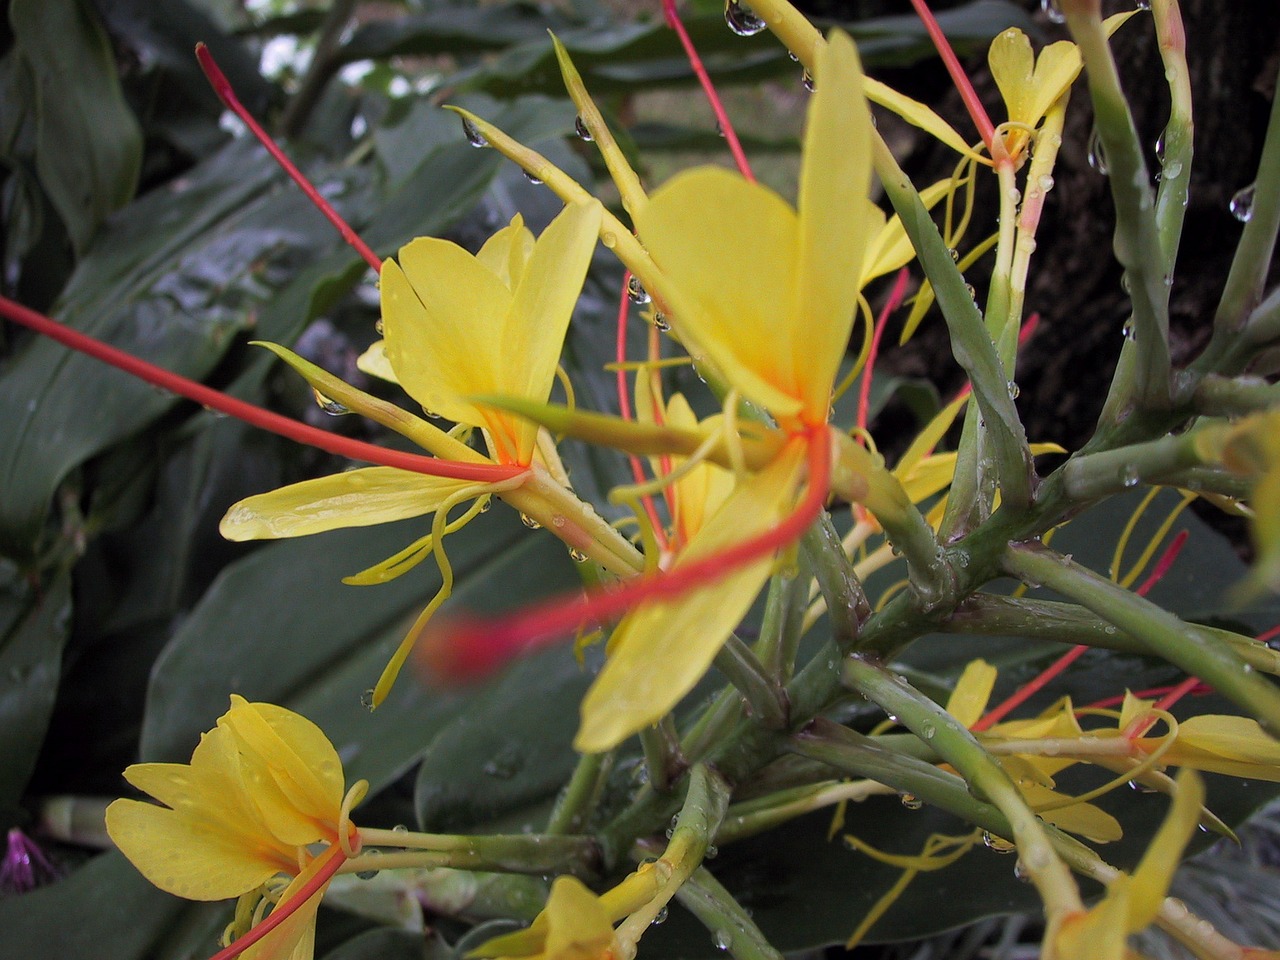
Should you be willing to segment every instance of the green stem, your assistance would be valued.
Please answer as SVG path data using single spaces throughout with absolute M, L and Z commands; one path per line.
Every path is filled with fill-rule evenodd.
M 1226 643 L 1198 626 L 1186 622 L 1144 598 L 1038 544 L 1029 543 L 1011 546 L 1005 553 L 1004 565 L 1007 572 L 1028 582 L 1040 584 L 1074 600 L 1144 643 L 1151 652 L 1206 682 L 1254 716 L 1274 734 L 1280 730 L 1280 690 L 1243 662 Z
M 831 635 L 838 649 L 849 650 L 856 641 L 862 624 L 871 614 L 871 608 L 861 583 L 855 573 L 829 515 L 824 512 L 801 540 L 802 553 L 812 570 L 825 602 L 831 629 Z M 808 590 L 795 604 L 802 622 Z M 800 632 L 796 629 L 796 641 Z
M 735 960 L 783 960 L 783 955 L 771 945 L 749 914 L 705 867 L 699 867 L 677 891 L 676 898 L 714 935 L 717 946 L 728 951 Z
M 470 870 L 536 874 L 569 873 L 584 877 L 594 876 L 599 871 L 600 855 L 594 839 L 581 836 L 554 836 L 530 834 L 464 836 L 421 833 L 361 827 L 360 836 L 365 847 L 397 848 L 397 853 L 379 852 L 377 865 L 391 866 L 394 858 L 412 851 L 422 851 L 422 860 L 404 864 L 410 866 L 445 866 Z
M 580 757 L 568 783 L 557 799 L 544 833 L 555 835 L 580 833 L 588 821 L 604 783 L 613 767 L 614 754 L 610 753 L 585 754 Z
M 653 726 L 643 729 L 640 733 L 640 737 L 650 784 L 656 792 L 665 793 L 669 791 L 673 783 L 686 766 L 679 743 L 675 736 L 674 723 L 669 715 Z
M 973 735 L 940 706 L 903 682 L 879 664 L 855 656 L 845 659 L 842 675 L 846 684 L 866 695 L 933 748 L 958 770 L 972 788 L 990 800 L 1007 818 L 1013 835 L 1005 835 L 1016 843 L 1022 862 L 1044 903 L 1051 920 L 1083 908 L 1074 880 L 1054 849 L 1044 823 L 1036 816 L 1002 766 L 978 742 Z
M 746 700 L 751 712 L 766 726 L 773 729 L 781 729 L 787 726 L 789 717 L 789 705 L 785 690 L 775 678 L 771 675 L 749 647 L 735 635 L 731 634 L 714 659 L 714 664 Z
M 798 817 L 844 801 L 860 802 L 870 796 L 893 793 L 892 788 L 872 780 L 862 778 L 852 781 L 835 782 L 830 780 L 789 789 L 731 806 L 715 839 L 718 844 L 729 843 L 765 832 Z
M 873 139 L 873 161 L 878 175 L 933 287 L 950 335 L 953 355 L 970 379 L 976 401 L 991 437 L 1004 504 L 1017 510 L 1031 502 L 1032 463 L 1022 423 L 1019 419 L 995 345 L 984 326 L 982 317 L 945 242 L 916 191 L 879 135 Z
M 1161 269 L 1164 257 L 1153 209 L 1155 202 L 1141 144 L 1121 86 L 1097 4 L 1072 1 L 1061 5 L 1084 62 L 1098 130 L 1110 169 L 1110 184 L 1117 220 L 1113 243 L 1116 256 L 1127 276 L 1133 308 L 1134 338 L 1138 348 L 1125 351 L 1133 354 L 1133 362 L 1118 369 L 1111 394 L 1118 394 L 1108 409 L 1120 411 L 1132 401 L 1146 408 L 1165 409 L 1170 405 L 1170 359 L 1168 343 L 1168 271 Z
M 1200 429 L 1167 436 L 1156 440 L 1128 445 L 1116 449 L 1076 457 L 1064 466 L 1065 489 L 1068 496 L 1077 501 L 1095 500 L 1136 486 L 1140 483 L 1157 483 L 1173 472 L 1203 465 L 1204 459 L 1198 444 Z M 1215 428 L 1215 424 L 1209 423 L 1204 428 Z
M 1271 384 L 1259 377 L 1243 376 L 1231 378 L 1210 373 L 1198 382 L 1191 401 L 1199 413 L 1213 416 L 1234 417 L 1265 410 L 1280 405 L 1280 384 Z M 1280 296 L 1276 302 L 1280 307 Z
M 1145 655 L 1149 650 L 1145 643 L 1094 613 L 1077 604 L 1058 601 L 979 594 L 964 601 L 940 629 L 947 633 L 986 636 L 1018 636 L 1059 643 L 1078 644 L 1125 653 Z M 1280 676 L 1280 652 L 1241 634 L 1217 628 L 1200 625 L 1199 629 L 1219 642 L 1228 645 L 1243 662 L 1262 672 Z

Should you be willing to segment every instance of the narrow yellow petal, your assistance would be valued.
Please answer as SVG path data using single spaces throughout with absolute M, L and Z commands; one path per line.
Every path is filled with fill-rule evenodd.
M 108 833 L 121 851 L 152 884 L 174 895 L 188 899 L 210 901 L 236 897 L 253 889 L 281 871 L 283 865 L 269 853 L 246 845 L 241 837 L 209 828 L 204 822 L 151 803 L 121 798 L 107 808 L 106 823 Z
M 270 539 L 301 536 L 342 528 L 366 526 L 432 513 L 446 498 L 475 481 L 433 477 L 389 467 L 369 467 L 301 482 L 243 500 L 229 508 L 220 525 L 221 535 L 231 540 Z
M 699 681 L 729 634 L 749 608 L 774 565 L 771 556 L 743 566 L 715 582 L 670 601 L 650 601 L 633 610 L 614 631 L 608 660 L 582 702 L 582 722 L 574 747 L 585 753 L 603 752 L 662 717 Z M 764 471 L 744 481 L 690 543 L 677 565 L 715 554 L 774 526 L 786 512 L 803 460 L 803 449 L 796 444 Z
M 544 954 L 547 960 L 594 960 L 611 956 L 615 935 L 610 919 L 598 897 L 575 878 L 566 876 L 555 879 L 545 910 L 548 920 Z
M 905 96 L 882 82 L 870 77 L 863 77 L 863 90 L 868 100 L 893 112 L 909 123 L 923 130 L 964 156 L 977 157 L 975 152 L 958 132 L 930 108 L 921 102 Z
M 658 266 L 690 306 L 691 315 L 677 317 L 678 329 L 690 328 L 695 341 L 727 379 L 747 397 L 782 417 L 794 415 L 801 407 L 792 361 L 795 340 L 812 332 L 799 330 L 792 312 L 798 243 L 797 214 L 773 191 L 721 168 L 701 167 L 681 173 L 660 188 L 636 218 L 638 232 Z
M 806 123 L 798 203 L 800 225 L 794 324 L 798 329 L 793 355 L 794 381 L 803 387 L 806 412 L 818 422 L 825 422 L 835 375 L 846 348 L 861 286 L 868 230 L 862 218 L 866 211 L 871 180 L 872 121 L 862 92 L 862 70 L 855 46 L 846 34 L 836 29 L 817 52 L 816 91 L 810 103 Z
M 1054 937 L 1053 949 L 1047 949 L 1045 954 L 1059 960 L 1126 960 L 1126 932 L 1125 921 L 1128 911 L 1130 879 L 1122 874 L 1111 884 L 1102 900 L 1088 911 L 1064 918 Z
M 996 668 L 984 660 L 976 659 L 967 664 L 949 698 L 945 709 L 964 726 L 969 728 L 980 719 L 990 697 L 997 675 Z
M 502 359 L 495 382 L 472 393 L 504 393 L 543 404 L 548 399 L 563 348 L 565 335 L 597 242 L 601 218 L 601 205 L 594 203 L 568 205 L 538 238 L 515 294 L 510 314 L 500 332 L 500 355 Z M 537 426 L 506 414 L 498 414 L 518 436 L 519 463 L 531 462 Z
M 428 411 L 475 427 L 487 425 L 483 413 L 466 399 L 474 394 L 500 391 L 495 374 L 501 369 L 503 321 L 510 308 L 513 295 L 494 272 L 456 244 L 434 238 L 418 238 L 399 250 L 399 261 L 385 260 L 380 280 L 386 353 L 401 385 Z
M 1205 796 L 1203 781 L 1194 771 L 1182 770 L 1177 778 L 1177 787 L 1169 813 L 1148 848 L 1132 877 L 1126 927 L 1129 932 L 1137 932 L 1151 923 L 1155 918 L 1186 845 L 1198 825 Z
M 1082 61 L 1077 46 L 1069 41 L 1058 41 L 1042 49 L 1036 61 L 1030 89 L 1027 94 L 1023 108 L 1026 112 L 1026 117 L 1010 117 L 1033 125 L 1038 124 L 1056 100 L 1065 93 L 1078 76 L 1082 68 Z
M 399 385 L 399 381 L 389 360 L 386 355 L 386 345 L 384 339 L 379 339 L 370 345 L 366 351 L 357 359 L 357 369 L 366 374 Z
M 529 259 L 533 252 L 535 241 L 533 234 L 524 224 L 523 217 L 517 213 L 508 225 L 497 232 L 488 239 L 476 256 L 477 260 L 495 274 L 507 289 L 514 290 L 522 278 Z
M 1036 118 L 1030 120 L 1030 96 L 1034 72 L 1034 57 L 1029 39 L 1019 28 L 1009 28 L 998 34 L 992 41 L 988 54 L 989 67 L 1006 106 L 1009 119 L 1017 122 L 1034 124 Z

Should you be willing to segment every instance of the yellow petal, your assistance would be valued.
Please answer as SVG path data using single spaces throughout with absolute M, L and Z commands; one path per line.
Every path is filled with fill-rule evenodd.
M 615 935 L 610 919 L 598 897 L 575 878 L 566 876 L 555 879 L 545 910 L 548 920 L 545 947 L 545 960 L 594 960 L 614 956 L 613 949 Z
M 389 360 L 386 355 L 385 340 L 380 339 L 372 343 L 369 347 L 357 360 L 357 368 L 368 375 L 394 383 L 399 384 L 398 380 Z
M 229 730 L 238 741 L 250 794 L 256 802 L 272 832 L 286 842 L 300 845 L 333 838 L 344 794 L 344 779 L 340 760 L 334 747 L 318 726 L 305 718 L 284 708 L 268 703 L 250 703 L 233 694 L 231 709 L 218 720 L 219 725 Z
M 335 529 L 373 525 L 431 513 L 447 498 L 475 481 L 435 477 L 389 467 L 368 467 L 297 483 L 240 501 L 228 510 L 219 527 L 223 537 L 236 541 L 303 536 Z
M 324 887 L 301 905 L 274 929 L 241 955 L 242 960 L 312 960 L 314 953 L 315 928 L 318 909 L 323 897 Z M 289 884 L 281 896 L 280 903 L 285 904 L 325 866 L 325 857 L 317 857 Z
M 477 260 L 495 274 L 507 289 L 514 290 L 522 277 L 534 248 L 535 240 L 532 233 L 524 224 L 523 217 L 516 213 L 508 226 L 501 229 L 487 240 L 477 255 Z
M 210 824 L 202 817 L 185 815 L 173 810 L 137 800 L 119 799 L 107 807 L 106 824 L 109 835 L 122 852 L 154 886 L 185 899 L 209 901 L 236 897 L 257 887 L 281 871 L 283 865 L 269 852 L 246 844 L 243 838 Z
M 1070 916 L 1063 920 L 1054 937 L 1056 949 L 1045 952 L 1059 960 L 1126 960 L 1126 921 L 1129 898 L 1129 878 L 1121 874 L 1111 885 L 1102 900 L 1088 911 Z
M 574 747 L 583 753 L 603 752 L 662 717 L 699 681 L 729 634 L 749 608 L 772 569 L 773 558 L 767 556 L 671 601 L 648 601 L 627 615 L 615 630 L 607 662 L 582 702 L 582 722 Z M 786 512 L 800 471 L 804 449 L 797 443 L 762 472 L 742 482 L 688 546 L 676 566 L 719 553 L 774 526 Z
M 495 381 L 474 393 L 500 392 L 541 403 L 548 399 L 563 347 L 565 335 L 598 239 L 601 217 L 601 207 L 596 203 L 568 205 L 538 238 L 515 293 L 511 314 L 499 334 L 499 355 L 503 361 L 495 372 Z M 518 435 L 519 463 L 528 463 L 531 459 L 538 427 L 508 414 L 499 415 Z
M 1045 821 L 1063 830 L 1098 843 L 1112 842 L 1121 839 L 1123 835 L 1122 827 L 1117 819 L 1091 803 L 1078 801 L 1062 805 L 1072 798 L 1037 783 L 1020 783 L 1018 787 L 1028 802 Z
M 971 727 L 981 716 L 989 700 L 997 675 L 997 669 L 982 659 L 976 659 L 967 664 L 949 698 L 945 709 L 965 727 Z
M 920 128 L 964 156 L 977 157 L 966 141 L 944 120 L 930 108 L 924 104 L 900 93 L 882 82 L 870 77 L 864 77 L 863 90 L 868 100 L 893 112 L 911 124 Z
M 1126 927 L 1129 932 L 1137 932 L 1151 923 L 1155 918 L 1186 845 L 1197 827 L 1205 797 L 1203 781 L 1194 771 L 1182 770 L 1177 777 L 1177 786 L 1169 813 L 1148 848 L 1132 877 Z
M 501 331 L 512 302 L 512 293 L 494 272 L 455 243 L 428 237 L 414 240 L 400 250 L 399 261 L 385 260 L 380 280 L 386 354 L 402 387 L 430 412 L 477 427 L 488 424 L 484 414 L 466 398 L 478 393 L 495 392 L 494 371 L 501 368 Z
M 798 328 L 794 351 L 794 382 L 802 386 L 806 411 L 819 422 L 825 422 L 835 375 L 846 349 L 861 285 L 868 230 L 862 219 L 867 208 L 871 176 L 871 119 L 861 88 L 862 70 L 854 44 L 845 33 L 835 30 L 816 54 L 816 91 L 810 103 L 806 123 L 798 199 L 799 229 L 798 275 L 793 322 Z
M 899 269 L 915 258 L 916 252 L 897 214 L 887 220 L 876 205 L 868 201 L 868 209 L 863 215 L 870 240 L 862 275 L 862 281 L 864 285 L 872 279 Z M 930 185 L 919 193 L 926 209 L 932 209 L 952 188 L 951 180 L 944 180 Z
M 801 332 L 793 315 L 798 239 L 797 214 L 773 191 L 721 168 L 701 167 L 681 173 L 660 188 L 635 219 L 639 234 L 665 276 L 680 290 L 692 313 L 676 318 L 679 330 L 689 329 L 698 348 L 704 350 L 723 375 L 747 397 L 781 417 L 795 415 L 801 408 L 792 362 L 794 341 Z
M 1078 76 L 1083 66 L 1078 48 L 1071 41 L 1058 41 L 1044 48 L 1037 59 L 1032 80 L 1032 87 L 1024 107 L 1029 118 L 1022 121 L 1033 125 L 1038 124 L 1051 107 L 1068 89 Z
M 998 34 L 993 40 L 989 49 L 988 62 L 994 80 L 1006 105 L 1009 120 L 1034 125 L 1035 119 L 1028 119 L 1034 71 L 1034 57 L 1029 39 L 1019 28 L 1009 28 Z

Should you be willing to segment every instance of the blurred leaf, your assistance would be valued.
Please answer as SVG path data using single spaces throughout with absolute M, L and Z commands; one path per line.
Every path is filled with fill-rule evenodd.
M 340 579 L 388 556 L 422 534 L 422 521 L 409 521 L 268 544 L 228 567 L 174 637 L 154 667 L 140 751 L 145 760 L 186 761 L 199 738 L 227 708 L 229 693 L 285 705 L 318 723 L 337 747 L 349 780 L 370 779 L 374 792 L 408 769 L 438 730 L 461 711 L 477 693 L 426 690 L 407 672 L 385 703 L 371 714 L 360 703 L 416 615 L 440 583 L 430 562 L 394 581 L 374 587 L 343 586 Z M 480 518 L 445 541 L 457 580 L 452 603 L 484 611 L 529 600 L 573 582 L 571 565 L 562 546 L 547 534 L 532 535 L 504 508 Z
M 406 15 L 392 19 L 380 19 L 361 24 L 341 50 L 343 60 L 384 59 L 393 56 L 426 56 L 444 54 L 456 56 L 493 51 L 527 41 L 544 39 L 548 30 L 559 32 L 570 25 L 569 21 L 555 13 L 553 8 L 520 2 L 478 6 L 472 3 L 435 2 L 427 12 Z
M 426 939 L 422 934 L 390 929 L 372 929 L 351 939 L 341 946 L 323 954 L 323 960 L 444 960 L 451 955 L 437 938 Z
M 142 134 L 122 95 L 109 40 L 99 24 L 93 6 L 84 0 L 12 0 L 8 9 L 18 51 L 31 75 L 36 127 L 35 162 L 40 181 L 62 219 L 78 252 L 83 252 L 106 215 L 124 205 L 133 197 L 141 164 Z
M 58 687 L 62 652 L 69 631 L 71 608 L 71 576 L 65 572 L 40 585 L 25 581 L 12 563 L 0 562 L 0 816 L 7 825 L 17 821 L 19 805 L 44 740 Z
M 192 957 L 192 951 L 173 952 L 167 945 L 190 924 L 207 925 L 210 905 L 186 903 L 155 888 L 118 852 L 100 855 L 57 884 L 0 901 L 0 927 L 4 928 L 6 945 L 27 960 L 63 960 L 92 957 L 98 960 L 163 960 Z M 210 941 L 202 938 L 201 947 L 209 946 Z

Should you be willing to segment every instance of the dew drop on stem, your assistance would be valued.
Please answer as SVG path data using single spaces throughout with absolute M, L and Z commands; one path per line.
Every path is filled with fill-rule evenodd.
M 470 119 L 463 117 L 462 122 L 464 134 L 468 142 L 472 147 L 481 148 L 489 146 L 489 142 Z
M 1246 223 L 1252 218 L 1256 191 L 1256 183 L 1252 183 L 1237 191 L 1232 197 L 1229 204 L 1229 211 L 1239 222 Z
M 594 138 L 584 120 L 580 115 L 575 118 L 575 132 L 578 138 L 585 142 L 592 142 Z
M 340 416 L 350 414 L 352 411 L 343 404 L 328 397 L 313 387 L 312 390 L 314 399 L 318 407 L 325 413 L 331 416 Z
M 1087 161 L 1090 167 L 1098 173 L 1104 176 L 1108 174 L 1109 169 L 1100 133 L 1095 126 L 1089 137 L 1087 151 Z
M 633 304 L 640 305 L 646 304 L 650 302 L 651 298 L 649 294 L 642 284 L 638 277 L 633 276 L 629 278 L 627 285 L 627 294 L 629 299 Z
M 1041 0 L 1041 10 L 1050 22 L 1057 24 L 1065 23 L 1066 17 L 1059 8 L 1056 0 Z
M 756 35 L 766 28 L 766 22 L 752 11 L 749 7 L 737 0 L 726 0 L 724 15 L 726 23 L 733 32 L 739 36 L 748 37 Z

